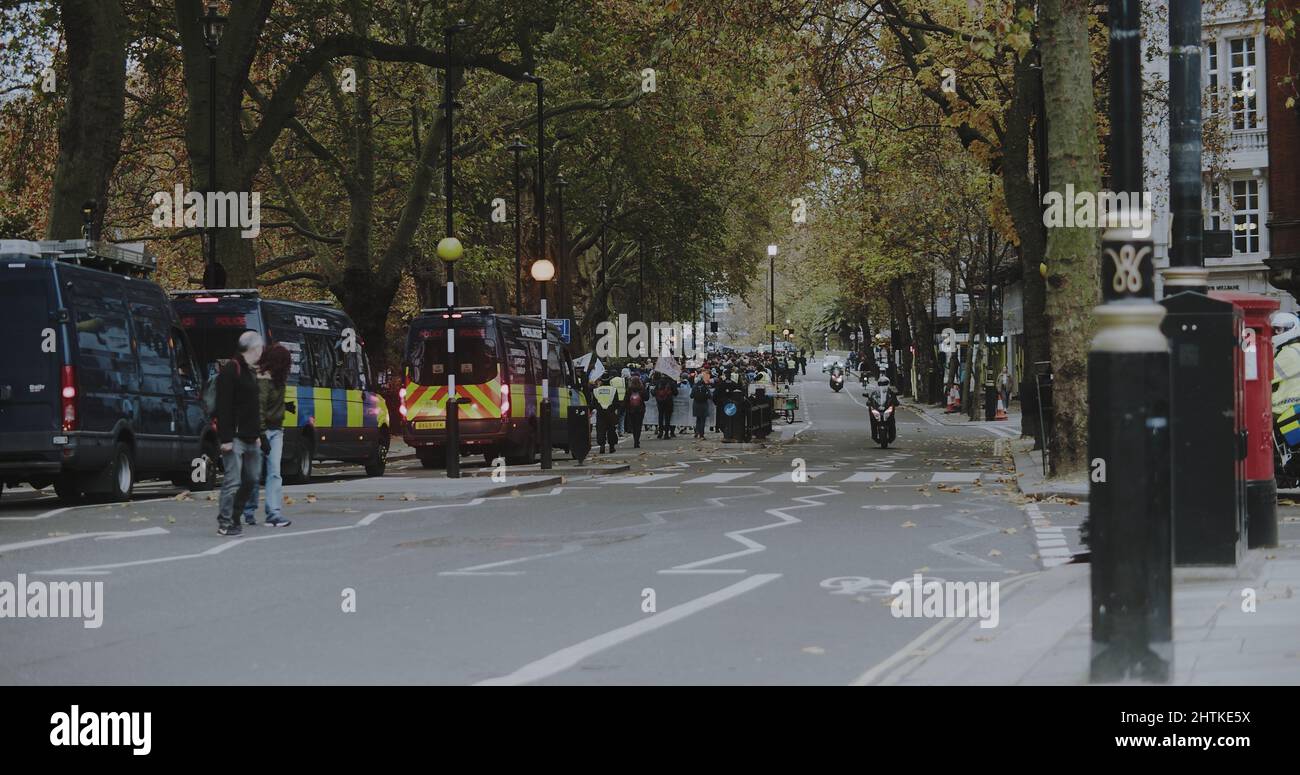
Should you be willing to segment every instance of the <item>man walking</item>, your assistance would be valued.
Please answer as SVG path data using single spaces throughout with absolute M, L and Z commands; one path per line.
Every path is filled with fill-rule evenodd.
M 238 536 L 242 534 L 240 518 L 261 470 L 260 441 L 262 414 L 255 369 L 263 350 L 263 339 L 255 331 L 245 331 L 238 339 L 238 354 L 223 366 L 217 376 L 216 421 L 223 459 L 224 475 L 219 501 L 218 534 L 225 536 Z
M 609 384 L 610 380 L 606 377 L 598 387 L 593 388 L 590 398 L 597 411 L 597 438 L 601 454 L 605 453 L 608 444 L 610 454 L 616 451 L 617 437 L 616 428 L 621 404 L 618 400 L 616 388 Z
M 673 405 L 674 398 L 679 391 L 676 381 L 664 374 L 658 382 L 655 391 L 658 416 L 657 433 L 657 438 L 668 438 L 675 437 L 675 429 L 672 425 Z

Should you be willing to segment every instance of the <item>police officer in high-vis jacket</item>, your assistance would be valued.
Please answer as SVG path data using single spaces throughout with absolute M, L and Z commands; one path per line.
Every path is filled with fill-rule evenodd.
M 605 453 L 607 444 L 611 453 L 616 451 L 617 438 L 616 427 L 621 406 L 617 388 L 610 384 L 610 378 L 601 379 L 600 384 L 592 388 L 589 396 L 591 405 L 595 408 L 597 417 L 597 439 L 601 454 Z

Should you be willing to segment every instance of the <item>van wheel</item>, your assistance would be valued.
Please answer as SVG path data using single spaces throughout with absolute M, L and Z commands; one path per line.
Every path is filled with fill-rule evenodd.
M 283 477 L 286 484 L 304 484 L 309 482 L 313 469 L 313 449 L 305 444 L 293 462 L 292 472 L 286 471 Z
M 445 468 L 445 452 L 442 447 L 418 447 L 416 450 L 417 456 L 423 468 L 428 469 L 436 469 Z
M 386 468 L 386 464 L 390 445 L 390 441 L 387 434 L 383 434 L 365 465 L 366 474 L 371 477 L 380 477 L 384 475 Z
M 102 497 L 109 502 L 122 502 L 131 500 L 135 479 L 133 459 L 129 445 L 120 441 L 115 447 L 112 460 L 105 472 L 107 491 Z

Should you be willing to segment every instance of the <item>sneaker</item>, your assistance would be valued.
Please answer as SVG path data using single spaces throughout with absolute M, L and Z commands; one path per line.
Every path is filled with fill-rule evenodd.
M 245 525 L 251 526 L 255 526 L 258 524 L 254 518 L 247 518 L 244 522 Z
M 242 530 L 238 524 L 232 525 L 223 525 L 218 527 L 218 534 L 222 536 L 235 537 L 242 535 Z
M 277 528 L 290 526 L 292 524 L 291 520 L 288 520 L 281 517 L 272 517 L 274 518 L 267 519 L 265 523 L 268 526 Z

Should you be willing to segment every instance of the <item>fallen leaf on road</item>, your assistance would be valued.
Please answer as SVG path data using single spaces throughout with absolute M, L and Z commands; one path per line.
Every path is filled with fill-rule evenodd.
M 998 550 L 994 549 L 990 551 L 988 556 L 1001 556 L 1002 553 Z
M 179 501 L 192 500 L 191 492 L 187 490 L 181 492 L 174 496 L 174 500 Z
M 294 498 L 287 496 L 282 499 L 282 505 L 294 505 L 296 502 Z
M 168 516 L 167 519 L 168 524 L 174 524 L 176 523 L 176 519 L 172 516 Z
M 401 500 L 406 501 L 413 501 L 417 500 L 417 496 L 413 493 L 408 492 L 401 495 Z
M 148 518 L 141 516 L 135 517 L 130 518 L 129 522 L 142 522 L 147 521 Z
M 1009 528 L 1005 528 L 1002 532 L 1009 535 L 1013 535 L 1018 532 L 1017 528 L 1011 527 Z
M 511 497 L 520 497 L 520 491 L 517 489 L 512 489 L 509 493 Z
M 978 642 L 986 642 L 991 641 L 994 639 L 990 636 L 978 636 L 973 639 Z
M 807 646 L 800 650 L 804 653 L 815 655 L 821 655 L 825 654 L 825 649 L 821 647 L 815 646 Z
M 215 501 L 217 500 L 217 496 L 213 493 L 208 493 L 205 499 L 208 501 Z
M 384 500 L 386 496 L 382 494 L 381 494 L 377 496 L 377 500 Z
M 316 503 L 318 499 L 314 493 L 309 493 L 306 497 L 306 503 Z
M 913 528 L 917 525 L 909 520 L 901 524 L 900 527 L 905 528 Z

